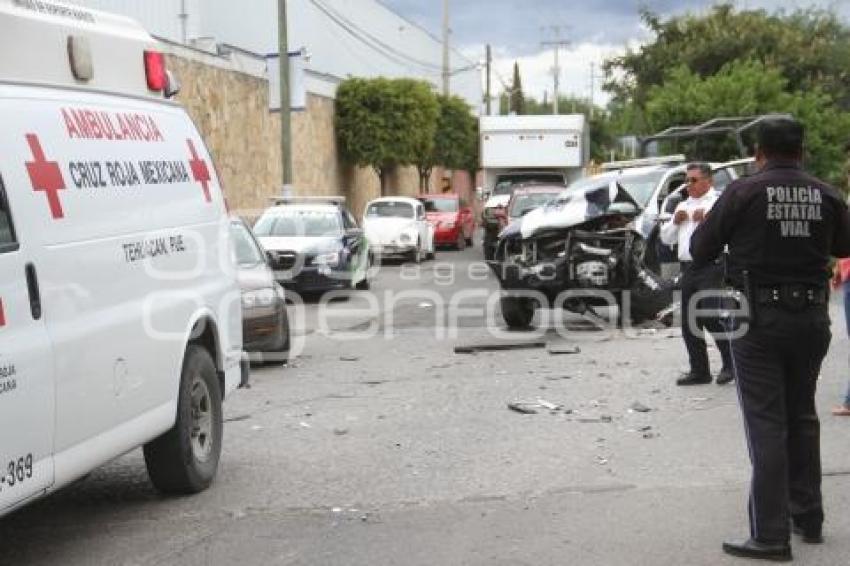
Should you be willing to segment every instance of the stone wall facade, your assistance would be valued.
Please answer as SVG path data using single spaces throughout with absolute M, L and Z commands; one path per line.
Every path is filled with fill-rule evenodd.
M 256 218 L 281 191 L 280 113 L 269 111 L 269 85 L 264 73 L 243 71 L 213 55 L 172 46 L 168 55 L 168 66 L 180 80 L 182 87 L 176 100 L 184 106 L 200 131 L 215 162 L 231 210 L 247 218 Z M 299 196 L 345 196 L 354 216 L 360 218 L 368 201 L 380 195 L 380 181 L 373 169 L 347 166 L 340 161 L 334 127 L 335 102 L 329 98 L 308 93 L 305 109 L 292 112 L 292 152 L 294 193 Z M 399 168 L 389 176 L 390 194 L 412 196 L 420 193 L 418 173 L 414 167 Z M 452 178 L 452 188 L 472 201 L 474 190 L 468 174 L 456 171 Z M 431 176 L 429 192 L 438 193 L 443 185 L 443 171 L 436 169 Z

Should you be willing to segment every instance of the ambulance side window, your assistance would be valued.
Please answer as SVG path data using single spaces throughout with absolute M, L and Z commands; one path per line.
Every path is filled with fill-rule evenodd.
M 0 253 L 3 253 L 17 250 L 18 246 L 12 222 L 11 212 L 9 206 L 5 189 L 2 179 L 0 177 Z

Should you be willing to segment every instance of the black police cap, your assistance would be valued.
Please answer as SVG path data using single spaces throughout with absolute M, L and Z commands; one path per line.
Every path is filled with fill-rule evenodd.
M 804 127 L 800 122 L 792 118 L 778 117 L 764 120 L 760 125 L 758 132 L 758 145 L 766 155 L 789 156 L 796 156 L 802 153 L 804 137 Z

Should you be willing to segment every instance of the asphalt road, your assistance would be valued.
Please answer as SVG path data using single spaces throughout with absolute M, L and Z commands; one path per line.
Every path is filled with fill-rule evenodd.
M 289 367 L 256 368 L 251 389 L 237 392 L 226 403 L 225 445 L 217 481 L 209 491 L 191 498 L 161 498 L 149 485 L 139 450 L 124 456 L 63 491 L 0 520 L 0 566 L 10 565 L 413 565 L 734 564 L 719 551 L 723 538 L 745 536 L 748 463 L 734 387 L 713 385 L 678 389 L 673 382 L 686 360 L 678 331 L 600 331 L 577 316 L 555 317 L 568 332 L 556 332 L 551 321 L 537 334 L 502 332 L 497 309 L 487 307 L 496 282 L 482 274 L 479 246 L 463 252 L 446 251 L 419 267 L 396 264 L 384 266 L 372 291 L 324 306 L 317 298 L 294 308 L 298 354 Z M 824 367 L 820 392 L 827 515 L 825 545 L 793 545 L 798 563 L 841 565 L 850 553 L 850 420 L 830 417 L 827 409 L 841 398 L 847 379 L 848 346 L 841 317 L 836 317 L 833 346 Z M 579 346 L 580 354 L 554 355 L 542 348 L 455 355 L 455 346 L 508 340 Z M 561 408 L 522 415 L 507 408 L 509 402 L 541 400 Z

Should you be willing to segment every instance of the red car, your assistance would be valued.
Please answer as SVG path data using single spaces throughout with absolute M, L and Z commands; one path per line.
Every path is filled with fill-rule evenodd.
M 498 216 L 501 230 L 511 223 L 518 220 L 528 212 L 553 200 L 564 191 L 565 187 L 561 185 L 531 185 L 518 188 L 513 194 L 502 215 Z
M 447 193 L 445 194 L 428 194 L 417 197 L 423 204 L 426 212 L 426 218 L 435 227 L 435 244 L 439 246 L 453 246 L 460 250 L 464 249 L 468 245 L 472 246 L 475 227 L 475 218 L 472 210 L 466 201 L 457 194 Z

